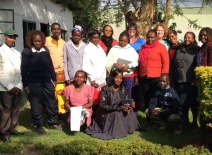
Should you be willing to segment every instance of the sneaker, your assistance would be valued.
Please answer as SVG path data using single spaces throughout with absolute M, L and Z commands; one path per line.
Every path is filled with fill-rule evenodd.
M 43 127 L 39 127 L 41 128 L 37 128 L 36 132 L 39 134 L 43 135 L 47 134 Z
M 165 124 L 164 126 L 160 126 L 158 129 L 160 130 L 164 130 L 166 128 Z
M 180 127 L 179 129 L 175 129 L 174 133 L 177 134 L 181 134 L 182 129 Z
M 58 130 L 62 130 L 62 127 L 58 125 L 49 125 L 47 126 L 49 130 L 52 129 Z

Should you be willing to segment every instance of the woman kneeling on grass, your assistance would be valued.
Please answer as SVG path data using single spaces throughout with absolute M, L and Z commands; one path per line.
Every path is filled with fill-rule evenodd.
M 111 79 L 110 84 L 107 85 L 103 87 L 101 91 L 100 106 L 101 109 L 98 110 L 99 114 L 93 120 L 93 121 L 92 125 L 87 128 L 85 132 L 93 137 L 101 139 L 107 139 L 120 138 L 124 137 L 140 128 L 139 122 L 138 122 L 135 114 L 133 110 L 133 107 L 128 104 L 124 105 L 123 100 L 128 98 L 127 92 L 124 86 L 122 86 L 123 74 L 123 72 L 117 69 L 116 69 L 112 71 L 110 75 Z
M 94 88 L 86 84 L 85 85 L 87 78 L 87 74 L 86 72 L 82 70 L 78 70 L 75 74 L 73 85 L 70 85 L 64 89 L 64 95 L 66 100 L 65 104 L 65 108 L 69 111 L 70 111 L 70 108 L 73 107 L 82 106 L 82 109 L 84 109 L 83 117 L 81 124 L 83 128 L 89 126 L 91 122 L 92 110 L 93 100 Z M 69 117 L 68 121 L 70 119 Z

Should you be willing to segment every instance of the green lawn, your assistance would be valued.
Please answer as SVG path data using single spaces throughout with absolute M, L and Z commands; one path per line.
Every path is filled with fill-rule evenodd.
M 86 134 L 81 132 L 71 132 L 67 123 L 64 127 L 62 131 L 49 130 L 45 128 L 47 132 L 47 135 L 39 135 L 35 132 L 35 128 L 32 124 L 29 105 L 28 105 L 21 109 L 20 120 L 20 124 L 17 129 L 17 130 L 21 132 L 25 132 L 25 135 L 21 136 L 11 136 L 12 143 L 4 143 L 0 142 L 0 153 L 18 153 L 27 154 L 30 152 L 35 155 L 44 154 L 124 154 L 127 152 L 126 154 L 138 154 L 138 149 L 145 152 L 151 152 L 151 149 L 156 149 L 152 152 L 161 152 L 163 155 L 162 151 L 168 154 L 177 154 L 174 152 L 179 152 L 187 154 L 196 154 L 194 153 L 186 153 L 186 149 L 192 149 L 196 151 L 196 148 L 200 150 L 199 154 L 210 154 L 210 152 L 207 143 L 203 143 L 205 146 L 201 146 L 202 142 L 207 138 L 201 138 L 203 137 L 199 129 L 191 129 L 188 127 L 183 128 L 182 133 L 178 135 L 173 134 L 173 128 L 169 127 L 167 129 L 160 131 L 150 123 L 146 122 L 144 113 L 140 112 L 138 118 L 140 123 L 143 128 L 147 129 L 147 132 L 136 132 L 124 138 L 105 141 L 93 138 Z M 73 153 L 64 151 L 70 148 L 72 149 Z M 44 113 L 44 124 L 46 124 L 46 118 Z M 75 153 L 80 151 L 76 150 L 81 149 L 82 153 Z M 121 149 L 124 147 L 128 148 L 127 150 Z M 143 154 L 153 154 L 151 153 L 140 153 Z M 50 151 L 59 151 L 54 153 Z M 64 120 L 66 120 L 66 116 L 64 116 Z M 186 146 L 190 144 L 194 146 Z M 202 150 L 202 147 L 207 148 Z M 210 134 L 207 135 L 211 136 Z M 160 151 L 158 150 L 163 149 Z

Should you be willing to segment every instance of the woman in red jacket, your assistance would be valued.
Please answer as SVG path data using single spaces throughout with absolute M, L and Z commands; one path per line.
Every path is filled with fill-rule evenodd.
M 108 54 L 110 49 L 114 46 L 118 44 L 118 41 L 112 38 L 113 34 L 113 30 L 111 26 L 109 25 L 105 25 L 103 28 L 103 35 L 99 41 L 98 44 L 102 47 L 106 54 L 106 55 Z
M 145 109 L 148 108 L 149 102 L 156 88 L 159 81 L 159 76 L 160 78 L 161 74 L 167 73 L 168 75 L 169 71 L 169 56 L 165 46 L 158 41 L 157 38 L 157 32 L 154 30 L 149 30 L 147 33 L 146 39 L 146 43 L 140 48 L 139 55 L 139 64 L 140 62 L 138 69 L 139 85 L 141 90 L 142 90 L 144 98 Z

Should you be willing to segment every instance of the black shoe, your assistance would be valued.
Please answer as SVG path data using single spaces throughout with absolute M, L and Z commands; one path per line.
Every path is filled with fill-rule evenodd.
M 49 129 L 62 130 L 62 127 L 58 125 L 49 125 L 47 126 L 48 128 Z
M 14 131 L 10 132 L 11 135 L 15 135 L 18 136 L 26 134 L 23 132 L 18 132 L 17 130 L 12 130 Z
M 9 137 L 7 136 L 3 137 L 2 138 L 3 142 L 5 143 L 9 142 L 10 144 L 11 141 Z
M 39 134 L 43 135 L 47 134 L 43 127 L 39 127 L 41 128 L 37 128 L 36 132 Z

